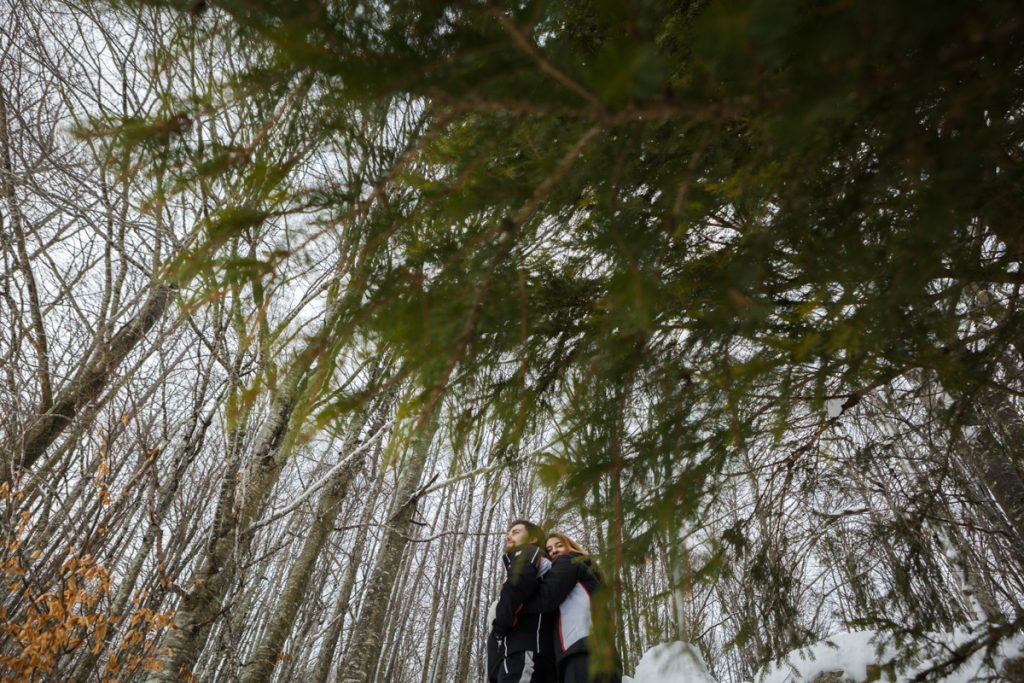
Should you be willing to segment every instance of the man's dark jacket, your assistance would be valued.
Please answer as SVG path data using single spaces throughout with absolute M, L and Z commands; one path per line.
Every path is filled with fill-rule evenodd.
M 526 602 L 536 594 L 541 584 L 540 579 L 551 565 L 543 550 L 534 545 L 522 545 L 514 548 L 502 556 L 507 575 L 499 596 L 491 633 L 488 639 L 488 677 L 494 676 L 502 660 L 509 655 L 523 651 L 532 651 L 542 655 L 552 656 L 553 626 L 551 616 L 540 613 L 527 613 L 524 609 Z

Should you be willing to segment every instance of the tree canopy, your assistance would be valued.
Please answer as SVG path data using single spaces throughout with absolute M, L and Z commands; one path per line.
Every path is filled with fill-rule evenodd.
M 332 323 L 329 345 L 365 333 L 394 347 L 405 371 L 421 377 L 429 398 L 472 385 L 480 403 L 466 409 L 467 424 L 483 414 L 500 418 L 506 445 L 554 420 L 564 450 L 548 464 L 570 492 L 611 476 L 643 518 L 670 526 L 698 510 L 697 502 L 735 452 L 761 434 L 796 461 L 833 418 L 823 408 L 832 399 L 844 412 L 877 388 L 924 373 L 957 400 L 970 403 L 981 390 L 1013 395 L 999 365 L 1018 350 L 1019 229 L 1023 24 L 1014 3 L 752 2 L 473 2 L 192 2 L 187 30 L 209 25 L 213 40 L 245 41 L 263 50 L 249 70 L 219 73 L 216 89 L 167 104 L 162 119 L 119 129 L 135 155 L 137 136 L 165 140 L 145 162 L 191 184 L 224 173 L 238 174 L 245 203 L 216 206 L 171 278 L 210 268 L 224 287 L 243 275 L 271 279 L 277 261 L 302 257 L 303 245 L 291 245 L 242 261 L 215 251 L 221 241 L 270 216 L 300 216 L 312 242 L 344 225 L 351 281 L 345 310 Z M 416 117 L 414 133 L 400 142 L 387 171 L 356 184 L 323 178 L 280 189 L 303 155 L 355 135 L 373 117 Z M 260 140 L 233 146 L 197 146 L 187 131 L 242 97 L 266 102 L 265 139 L 279 134 L 295 141 L 280 158 L 254 160 Z M 821 415 L 814 428 L 793 431 L 786 427 L 807 414 Z

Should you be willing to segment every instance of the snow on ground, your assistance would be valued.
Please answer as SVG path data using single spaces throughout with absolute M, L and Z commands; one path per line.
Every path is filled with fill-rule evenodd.
M 806 648 L 790 652 L 781 663 L 769 665 L 756 675 L 753 683 L 810 683 L 820 674 L 828 672 L 839 673 L 842 680 L 864 683 L 870 679 L 877 679 L 885 683 L 892 680 L 886 672 L 893 668 L 878 670 L 879 666 L 885 666 L 896 656 L 897 650 L 887 638 L 871 631 L 854 631 L 840 633 Z M 648 650 L 640 662 L 633 678 L 623 677 L 623 683 L 716 683 L 696 649 L 686 643 L 677 641 L 658 645 Z M 894 683 L 908 683 L 917 674 L 947 660 L 953 649 L 977 636 L 979 631 L 972 633 L 963 628 L 952 633 L 930 634 L 917 644 L 915 661 L 896 673 Z M 991 661 L 987 661 L 984 648 L 975 654 L 961 667 L 943 679 L 948 683 L 959 683 L 998 678 L 1004 662 L 1011 658 L 1024 657 L 1024 633 L 1002 641 L 995 650 Z
M 645 653 L 636 670 L 634 678 L 623 677 L 623 683 L 716 683 L 715 679 L 709 674 L 703 660 L 697 650 L 687 643 L 679 641 L 656 645 Z
M 793 681 L 810 681 L 823 672 L 843 672 L 843 678 L 849 678 L 859 682 L 868 680 L 868 665 L 889 661 L 894 655 L 893 651 L 883 645 L 881 651 L 874 642 L 876 633 L 868 631 L 855 631 L 838 634 L 825 641 L 821 641 L 809 647 L 789 653 L 780 664 L 772 664 L 766 667 L 755 678 L 756 683 L 789 683 Z
M 896 654 L 896 649 L 887 638 L 871 631 L 842 632 L 806 648 L 789 653 L 780 664 L 769 665 L 754 678 L 755 683 L 782 683 L 809 682 L 823 672 L 838 672 L 843 680 L 865 683 L 873 673 L 884 682 L 891 680 L 885 671 L 879 672 L 876 667 L 889 663 Z M 894 671 L 895 683 L 904 683 L 913 679 L 915 675 L 947 660 L 953 649 L 977 636 L 964 629 L 959 629 L 951 633 L 932 633 L 917 643 L 915 661 L 900 671 Z M 1001 642 L 993 654 L 993 662 L 987 662 L 984 648 L 975 654 L 961 667 L 943 679 L 949 683 L 964 683 L 996 677 L 1003 662 L 1010 658 L 1024 655 L 1024 636 L 1019 635 Z

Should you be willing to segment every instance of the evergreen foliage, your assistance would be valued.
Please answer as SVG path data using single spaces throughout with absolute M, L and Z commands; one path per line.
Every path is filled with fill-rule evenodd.
M 235 171 L 255 206 L 219 206 L 176 275 L 188 276 L 221 241 L 274 214 L 310 215 L 311 240 L 356 212 L 367 218 L 358 233 L 358 293 L 336 334 L 358 327 L 395 345 L 406 367 L 445 391 L 481 378 L 490 386 L 488 411 L 502 419 L 508 444 L 563 400 L 569 487 L 589 485 L 612 469 L 638 481 L 668 471 L 656 495 L 628 506 L 659 519 L 659 506 L 690 503 L 734 452 L 759 433 L 780 435 L 803 405 L 821 414 L 826 399 L 839 399 L 844 412 L 873 390 L 919 370 L 932 374 L 958 400 L 1000 381 L 997 365 L 1017 348 L 1020 321 L 1015 305 L 1023 243 L 1017 231 L 1024 26 L 1014 3 L 764 2 L 535 2 L 514 4 L 330 2 L 226 2 L 193 4 L 189 33 L 213 21 L 225 40 L 255 42 L 267 51 L 259 70 L 222 74 L 224 90 L 210 95 L 276 100 L 287 94 L 301 104 L 266 121 L 309 148 L 354 135 L 365 116 L 421 114 L 424 124 L 386 174 L 357 187 L 322 182 L 282 196 L 274 188 L 295 162 L 290 158 L 254 164 L 245 150 L 197 149 L 181 134 L 172 144 L 180 183 Z M 123 142 L 133 151 L 177 120 L 201 126 L 205 108 L 182 100 L 146 130 L 122 124 Z M 302 254 L 294 247 L 230 266 L 224 280 L 273 272 L 274 260 Z M 167 153 L 162 146 L 151 162 L 165 169 Z

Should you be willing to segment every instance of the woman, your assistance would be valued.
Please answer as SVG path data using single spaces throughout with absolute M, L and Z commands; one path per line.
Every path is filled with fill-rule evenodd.
M 601 578 L 589 554 L 583 547 L 564 534 L 552 532 L 544 543 L 552 562 L 534 597 L 525 604 L 523 612 L 557 612 L 555 635 L 555 651 L 560 681 L 567 683 L 587 683 L 592 680 L 600 680 L 609 683 L 618 683 L 621 679 L 617 673 L 607 674 L 598 679 L 591 679 L 589 671 L 590 662 L 588 641 L 592 629 L 591 606 L 591 597 L 601 584 Z
M 553 532 L 545 543 L 545 549 L 547 550 L 549 558 L 553 561 L 560 555 L 572 552 L 589 558 L 589 554 L 585 548 L 564 534 L 557 532 Z

